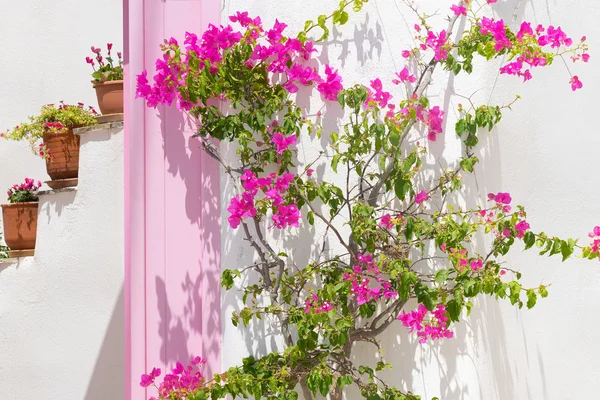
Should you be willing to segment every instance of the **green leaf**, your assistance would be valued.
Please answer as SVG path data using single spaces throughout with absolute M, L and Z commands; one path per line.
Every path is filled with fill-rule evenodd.
M 340 25 L 344 25 L 348 21 L 349 17 L 348 13 L 344 11 L 340 13 L 339 22 Z
M 469 301 L 466 303 L 466 307 L 467 313 L 466 312 L 467 317 L 469 316 L 472 310 L 473 304 L 471 301 Z
M 310 210 L 307 214 L 307 219 L 310 225 L 314 225 L 314 213 L 311 211 Z
M 435 277 L 435 281 L 439 284 L 442 285 L 448 278 L 449 270 L 443 269 L 445 270 L 440 270 L 436 273 Z
M 343 109 L 345 106 L 345 93 L 343 90 L 338 93 L 337 101 Z
M 332 169 L 337 173 L 337 167 L 341 158 L 341 154 L 336 154 L 333 158 L 331 164 Z
M 563 257 L 562 259 L 563 263 L 567 259 L 573 254 L 574 250 L 574 242 L 571 238 L 569 243 L 565 241 L 562 241 L 561 248 L 561 253 Z
M 456 299 L 452 299 L 446 303 L 446 309 L 451 320 L 457 322 L 459 321 L 460 314 L 461 312 L 462 306 Z
M 399 133 L 395 131 L 391 131 L 389 135 L 389 140 L 392 145 L 397 146 L 399 145 L 400 141 L 400 135 Z
M 526 293 L 527 297 L 527 307 L 530 309 L 534 307 L 537 301 L 537 296 L 534 290 L 532 289 L 527 289 Z
M 405 231 L 404 233 L 407 240 L 411 240 L 413 236 L 414 223 L 414 219 L 412 218 L 407 218 L 406 220 Z
M 404 179 L 400 177 L 395 180 L 394 186 L 394 190 L 396 195 L 400 201 L 403 201 L 405 198 L 410 189 L 410 181 L 404 180 Z
M 352 376 L 344 375 L 337 378 L 337 386 L 341 388 L 345 387 L 343 386 L 351 385 L 353 382 L 353 378 Z
M 458 121 L 455 126 L 455 130 L 458 136 L 460 137 L 466 130 L 466 123 L 464 119 L 462 119 Z
M 535 244 L 536 238 L 535 240 L 535 235 L 533 232 L 529 231 L 527 232 L 526 232 L 523 238 L 523 240 L 525 244 L 525 250 L 529 249 Z

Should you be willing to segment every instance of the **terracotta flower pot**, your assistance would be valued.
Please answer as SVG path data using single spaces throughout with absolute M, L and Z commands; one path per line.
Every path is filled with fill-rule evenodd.
M 80 138 L 74 135 L 71 128 L 67 132 L 58 134 L 50 132 L 43 133 L 43 141 L 52 157 L 46 160 L 46 166 L 47 172 L 52 180 L 76 178 L 78 177 Z
M 38 209 L 38 202 L 24 202 L 26 203 L 1 204 L 4 229 L 4 239 L 8 247 L 12 250 L 26 250 L 35 248 L 37 231 Z
M 110 114 L 123 113 L 123 80 L 119 80 L 117 81 L 109 81 L 97 83 L 93 85 L 96 90 L 97 99 L 101 114 L 105 115 Z

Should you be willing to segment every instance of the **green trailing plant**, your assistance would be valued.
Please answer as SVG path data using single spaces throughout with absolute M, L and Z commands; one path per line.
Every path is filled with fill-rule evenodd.
M 97 113 L 91 105 L 87 109 L 82 102 L 77 105 L 68 105 L 61 101 L 58 106 L 51 104 L 43 106 L 39 115 L 29 117 L 29 121 L 20 124 L 11 130 L 0 135 L 6 139 L 18 141 L 28 141 L 34 153 L 45 159 L 51 158 L 51 154 L 49 154 L 46 147 L 42 141 L 44 133 L 64 133 L 73 128 L 88 126 L 98 123 L 96 117 Z

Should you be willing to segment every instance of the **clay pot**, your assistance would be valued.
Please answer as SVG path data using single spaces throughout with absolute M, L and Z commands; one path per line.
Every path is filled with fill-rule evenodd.
M 70 129 L 64 133 L 58 133 L 46 132 L 43 136 L 43 141 L 52 157 L 46 160 L 46 166 L 47 172 L 52 180 L 76 178 L 78 177 L 80 138 L 74 135 L 72 129 Z
M 37 231 L 38 209 L 38 202 L 23 202 L 25 203 L 1 204 L 4 229 L 4 239 L 8 247 L 12 250 L 27 250 L 35 248 Z
M 109 81 L 97 83 L 93 85 L 96 91 L 97 98 L 100 111 L 102 115 L 111 114 L 123 113 L 123 80 L 118 80 L 116 81 Z

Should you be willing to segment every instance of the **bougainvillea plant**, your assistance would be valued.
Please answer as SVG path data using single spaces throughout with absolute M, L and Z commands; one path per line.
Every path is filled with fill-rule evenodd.
M 475 104 L 458 109 L 459 118 L 453 129 L 463 145 L 462 157 L 448 168 L 439 168 L 435 179 L 422 168 L 431 143 L 444 135 L 445 110 L 426 96 L 434 70 L 446 70 L 448 75 L 473 72 L 475 59 L 509 59 L 499 72 L 529 81 L 537 68 L 550 66 L 556 58 L 587 62 L 589 58 L 584 38 L 576 42 L 558 27 L 522 23 L 516 32 L 503 22 L 484 15 L 495 1 L 475 5 L 463 0 L 449 8 L 447 26 L 438 30 L 431 26 L 437 17 L 427 17 L 410 1 L 405 2 L 418 18 L 413 30 L 418 46 L 398 52 L 405 64 L 390 83 L 374 77 L 368 82 L 349 82 L 331 65 L 316 67 L 317 42 L 327 38 L 331 24 L 346 24 L 350 10 L 359 11 L 367 0 L 342 1 L 338 10 L 305 23 L 305 29 L 295 37 L 285 36 L 286 24 L 277 20 L 272 28 L 263 26 L 261 19 L 242 11 L 230 17 L 231 26 L 210 26 L 200 37 L 188 32 L 182 45 L 173 38 L 165 41 L 151 84 L 145 70 L 137 77 L 137 93 L 150 107 L 175 104 L 196 118 L 203 149 L 220 164 L 237 189 L 227 208 L 229 228 L 240 231 L 256 254 L 253 263 L 242 268 L 225 269 L 221 278 L 225 290 L 239 290 L 243 309 L 231 315 L 234 326 L 251 324 L 254 319 L 266 320 L 279 328 L 286 347 L 265 356 L 243 358 L 239 366 L 205 379 L 196 358 L 188 368 L 179 364 L 162 378 L 159 368 L 142 376 L 141 386 L 156 385 L 159 399 L 196 399 L 239 398 L 296 399 L 300 391 L 307 400 L 319 394 L 340 400 L 346 386 L 354 386 L 365 399 L 419 399 L 417 395 L 401 390 L 402 382 L 384 382 L 377 372 L 391 367 L 382 357 L 362 363 L 352 356 L 357 342 L 368 342 L 379 348 L 379 337 L 394 323 L 403 325 L 422 343 L 453 338 L 453 325 L 469 315 L 477 296 L 486 296 L 529 309 L 548 294 L 547 285 L 524 287 L 519 273 L 502 260 L 511 249 L 539 249 L 540 254 L 568 258 L 575 256 L 597 261 L 600 256 L 600 227 L 593 228 L 589 241 L 559 238 L 532 230 L 524 207 L 515 204 L 509 192 L 481 193 L 480 206 L 466 209 L 453 200 L 463 190 L 463 177 L 475 171 L 479 138 L 498 124 L 509 105 Z M 319 225 L 324 235 L 310 238 L 318 252 L 306 266 L 269 239 L 274 233 L 297 240 L 300 226 Z M 311 116 L 296 101 L 295 93 L 315 89 L 327 107 L 339 107 L 347 113 L 340 129 L 324 131 L 321 112 Z M 328 145 L 310 160 L 301 148 L 316 137 Z M 224 156 L 218 142 L 233 143 L 236 157 Z M 583 85 L 576 75 L 564 79 L 576 91 Z M 258 274 L 258 281 L 239 278 L 248 273 Z M 325 164 L 327 173 L 315 172 Z
M 36 182 L 31 178 L 25 178 L 24 183 L 18 184 L 13 185 L 7 192 L 8 199 L 9 203 L 30 202 L 36 202 L 40 199 L 35 195 L 42 185 L 41 181 Z
M 123 61 L 121 52 L 117 52 L 117 59 L 115 63 L 114 57 L 111 53 L 113 45 L 112 43 L 107 43 L 107 55 L 105 59 L 101 54 L 101 49 L 93 46 L 91 48 L 93 55 L 92 57 L 86 57 L 86 62 L 92 66 L 94 72 L 92 73 L 93 83 L 98 83 L 108 81 L 123 80 Z
M 95 109 L 91 106 L 86 108 L 82 102 L 75 105 L 69 105 L 61 101 L 58 106 L 50 104 L 43 106 L 39 115 L 29 117 L 29 122 L 22 123 L 11 130 L 1 134 L 0 136 L 10 140 L 26 140 L 29 142 L 33 152 L 45 159 L 53 158 L 42 141 L 44 134 L 48 132 L 57 133 L 64 133 L 73 128 L 93 125 L 97 123 L 96 117 L 97 113 Z

